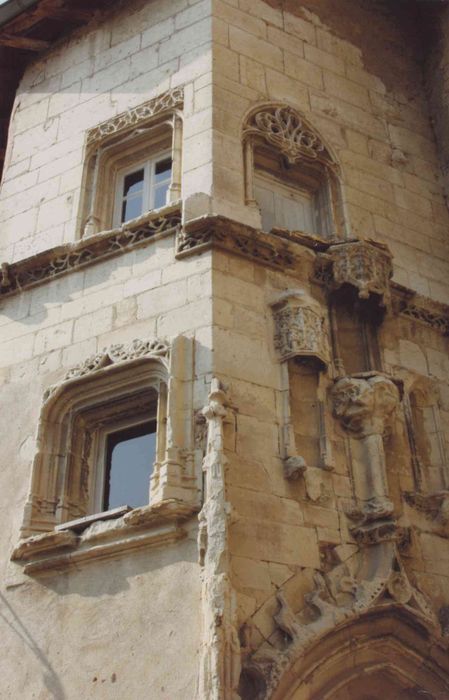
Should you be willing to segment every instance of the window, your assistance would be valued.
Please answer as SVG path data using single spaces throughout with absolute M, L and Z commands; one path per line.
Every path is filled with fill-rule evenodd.
M 355 290 L 348 286 L 335 292 L 331 300 L 330 311 L 332 323 L 332 331 L 334 360 L 337 371 L 340 375 L 351 375 L 381 369 L 381 364 L 377 338 L 377 330 L 382 318 L 382 310 L 371 300 L 360 300 Z
M 133 166 L 118 172 L 116 186 L 116 198 L 114 218 L 114 226 L 118 226 L 153 209 L 157 209 L 166 205 L 172 172 L 172 160 L 170 154 L 165 154 L 142 163 L 137 166 Z
M 115 345 L 69 371 L 62 383 L 48 392 L 41 413 L 37 443 L 38 449 L 34 460 L 30 495 L 26 507 L 22 531 L 25 535 L 52 530 L 56 526 L 90 515 L 101 514 L 123 505 L 135 508 L 170 499 L 196 504 L 199 496 L 198 466 L 193 458 L 191 419 L 191 383 L 193 379 L 193 345 L 191 340 L 179 335 L 169 346 L 159 341 L 135 341 L 129 345 Z
M 149 485 L 154 463 L 156 456 L 156 421 L 154 420 L 109 433 L 105 445 L 105 474 L 102 483 L 103 488 L 101 510 L 106 511 L 124 505 L 135 507 L 147 505 L 149 498 Z
M 118 227 L 155 209 L 161 208 L 180 199 L 181 195 L 182 149 L 182 117 L 175 108 L 177 104 L 182 104 L 183 95 L 181 89 L 175 89 L 91 129 L 87 135 L 87 147 L 83 180 L 83 193 L 79 215 L 79 227 L 83 236 Z
M 250 112 L 243 130 L 245 158 L 245 187 L 247 204 L 258 207 L 261 215 L 262 228 L 267 231 L 278 229 L 303 232 L 326 238 L 343 237 L 345 227 L 340 184 L 336 173 L 338 169 L 334 159 L 317 134 L 295 110 L 285 105 L 266 105 Z

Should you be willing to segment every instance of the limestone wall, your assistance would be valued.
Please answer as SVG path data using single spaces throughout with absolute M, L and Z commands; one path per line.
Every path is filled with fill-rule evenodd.
M 156 0 L 152 2 L 134 2 L 114 9 L 109 17 L 93 23 L 29 66 L 18 90 L 11 124 L 0 203 L 1 241 L 1 258 L 10 261 L 27 257 L 39 251 L 80 237 L 79 210 L 86 130 L 175 86 L 185 85 L 183 165 L 185 181 L 184 196 L 200 192 L 209 192 L 211 187 L 211 147 L 208 135 L 211 125 L 211 26 L 208 0 L 200 2 Z
M 44 578 L 22 577 L 19 567 L 9 561 L 12 549 L 17 544 L 29 487 L 39 418 L 44 392 L 71 368 L 106 346 L 136 339 L 171 338 L 184 333 L 195 342 L 194 409 L 200 409 L 206 402 L 211 370 L 211 288 L 210 255 L 183 261 L 175 261 L 174 235 L 1 301 L 0 315 L 0 370 L 3 404 L 0 432 L 3 448 L 1 538 L 1 589 L 4 649 L 0 695 L 4 698 L 113 698 L 118 697 L 194 698 L 197 687 L 201 623 L 200 582 L 196 543 L 197 529 L 194 517 L 182 541 L 157 548 L 129 552 L 112 559 L 93 561 L 65 572 L 54 570 Z M 127 2 L 35 61 L 27 70 L 17 93 L 0 198 L 0 244 L 2 260 L 18 260 L 79 237 L 79 208 L 86 129 L 176 86 L 184 85 L 184 115 L 183 184 L 185 197 L 211 188 L 211 151 L 209 134 L 211 122 L 211 33 L 207 2 Z
M 238 134 L 246 111 L 257 101 L 285 101 L 300 110 L 321 133 L 336 154 L 341 164 L 349 224 L 353 235 L 382 241 L 388 244 L 395 256 L 395 280 L 425 295 L 447 303 L 449 296 L 447 277 L 448 214 L 443 198 L 438 157 L 427 104 L 419 55 L 406 13 L 396 15 L 394 9 L 364 1 L 344 2 L 336 11 L 334 3 L 318 0 L 303 3 L 214 0 L 214 192 L 219 210 L 257 225 L 257 217 L 243 207 L 242 151 Z

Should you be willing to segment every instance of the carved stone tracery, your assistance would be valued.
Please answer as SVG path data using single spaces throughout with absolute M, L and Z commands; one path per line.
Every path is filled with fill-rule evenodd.
M 87 237 L 75 243 L 70 243 L 38 253 L 34 256 L 10 265 L 2 263 L 3 275 L 0 287 L 0 297 L 16 293 L 31 286 L 48 281 L 67 273 L 110 258 L 151 242 L 164 235 L 173 234 L 181 223 L 181 213 L 178 206 L 171 206 L 157 212 L 151 212 L 137 220 L 128 222 L 119 228 Z
M 91 129 L 87 133 L 87 144 L 90 145 L 98 143 L 110 136 L 122 133 L 132 127 L 139 126 L 153 117 L 166 111 L 182 106 L 184 95 L 182 87 L 177 87 L 142 104 L 128 110 L 106 121 Z
M 243 133 L 244 138 L 253 137 L 259 137 L 277 148 L 287 159 L 290 164 L 296 163 L 305 157 L 312 159 L 319 158 L 324 161 L 332 162 L 330 155 L 317 133 L 307 125 L 299 113 L 291 107 L 284 105 L 267 105 L 252 114 L 246 124 Z

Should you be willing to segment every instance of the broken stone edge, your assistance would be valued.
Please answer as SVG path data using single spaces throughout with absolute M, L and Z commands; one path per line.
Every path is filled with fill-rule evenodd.
M 53 531 L 29 537 L 19 542 L 12 552 L 11 559 L 24 565 L 24 573 L 30 575 L 57 569 L 64 569 L 72 565 L 83 563 L 93 559 L 105 558 L 143 547 L 152 547 L 170 544 L 186 537 L 187 532 L 179 525 L 198 513 L 198 507 L 188 505 L 175 499 L 168 499 L 159 503 L 134 509 L 122 516 L 112 520 L 100 520 L 93 523 L 79 535 L 71 530 Z

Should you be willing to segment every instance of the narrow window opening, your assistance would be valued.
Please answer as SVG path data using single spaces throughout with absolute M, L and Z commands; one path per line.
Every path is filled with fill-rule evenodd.
M 377 339 L 377 330 L 381 320 L 381 314 L 376 306 L 368 301 L 361 300 L 349 289 L 343 289 L 335 295 L 332 306 L 333 324 L 333 336 L 334 354 L 339 371 L 347 375 L 362 373 L 381 369 L 380 357 Z
M 103 499 L 103 510 L 108 510 L 123 505 L 138 507 L 148 504 L 149 496 L 149 482 L 152 472 L 156 454 L 156 421 L 150 421 L 111 433 L 107 436 L 106 453 L 106 464 Z

